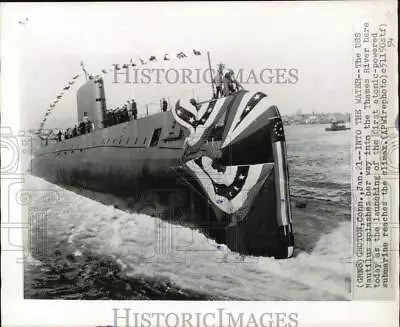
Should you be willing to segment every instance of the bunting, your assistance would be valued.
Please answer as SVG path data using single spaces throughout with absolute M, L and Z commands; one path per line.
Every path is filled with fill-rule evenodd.
M 52 102 L 47 109 L 40 124 L 40 127 L 39 132 L 42 132 L 45 123 L 52 112 L 56 106 L 56 105 L 63 97 L 66 91 L 70 90 L 71 87 L 80 76 L 81 75 L 77 74 L 72 77 L 70 81 L 68 81 L 67 85 L 65 85 L 60 93 L 56 97 L 55 101 Z M 86 71 L 83 66 L 83 62 L 81 60 L 81 66 L 84 70 L 86 73 Z
M 64 90 L 58 95 L 57 95 L 55 100 L 49 107 L 46 112 L 40 125 L 40 130 L 41 132 L 47 119 L 50 114 L 55 107 L 58 102 L 62 99 L 65 92 L 64 91 L 68 91 L 80 76 L 79 74 L 73 76 L 66 86 L 61 90 Z M 101 72 L 102 74 L 106 74 L 115 70 L 118 71 L 122 68 L 117 64 L 113 64 L 114 68 L 108 69 L 102 69 Z M 176 58 L 181 59 L 187 58 L 189 56 L 185 52 L 181 51 L 175 54 Z M 135 68 L 138 64 L 134 62 L 130 57 L 129 64 L 125 64 L 121 67 L 127 69 L 130 65 Z M 89 75 L 86 69 L 83 61 L 80 61 L 80 66 L 86 77 Z M 162 61 L 170 61 L 170 57 L 168 53 L 165 53 L 164 56 L 160 56 L 162 59 Z M 152 55 L 148 58 L 148 62 L 157 62 L 157 56 Z M 196 49 L 192 49 L 193 55 L 196 56 L 201 56 L 202 52 Z M 148 64 L 144 59 L 140 58 L 138 60 L 142 66 Z M 100 77 L 99 75 L 96 75 L 96 79 Z
M 135 67 L 139 66 L 137 62 L 136 64 L 132 58 L 129 59 L 129 64 L 123 64 L 121 68 L 118 64 L 114 64 L 112 69 L 107 69 L 105 68 L 101 70 L 101 73 L 106 74 L 110 72 L 116 71 L 120 71 L 122 68 L 126 69 L 130 66 Z M 157 56 L 153 55 L 149 56 L 147 63 L 142 57 L 138 57 L 139 65 L 145 65 L 149 63 L 150 62 L 158 62 Z M 186 53 L 182 51 L 176 54 L 176 58 L 181 59 L 187 58 L 188 57 L 187 53 Z M 202 52 L 196 49 L 192 49 L 193 55 L 196 56 L 201 56 Z M 162 61 L 169 61 L 170 59 L 169 54 L 165 52 L 164 56 L 160 56 L 163 58 Z

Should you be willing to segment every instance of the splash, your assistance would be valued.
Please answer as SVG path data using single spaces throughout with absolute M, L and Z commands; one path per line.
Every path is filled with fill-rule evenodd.
M 49 244 L 61 252 L 65 251 L 71 254 L 63 257 L 66 261 L 81 262 L 86 258 L 107 258 L 117 267 L 119 272 L 113 279 L 146 280 L 146 288 L 158 288 L 160 284 L 183 290 L 189 290 L 189 298 L 195 298 L 195 294 L 206 294 L 209 298 L 255 300 L 327 300 L 348 299 L 349 293 L 350 269 L 344 259 L 350 256 L 350 221 L 344 221 L 326 234 L 324 224 L 316 224 L 316 232 L 322 235 L 310 252 L 299 251 L 294 258 L 286 260 L 276 260 L 272 258 L 243 256 L 231 251 L 225 246 L 207 238 L 204 234 L 192 228 L 175 225 L 147 215 L 134 213 L 116 208 L 123 208 L 123 200 L 106 194 L 87 191 L 91 198 L 101 198 L 108 201 L 110 205 L 103 204 L 71 191 L 66 190 L 36 177 L 29 176 L 28 183 L 30 188 L 50 189 L 59 192 L 60 202 L 48 205 L 48 232 Z M 84 267 L 91 267 L 90 278 L 86 278 L 84 283 L 96 284 L 94 280 L 104 278 L 102 269 L 88 261 L 84 261 Z M 61 259 L 51 254 L 46 260 L 54 263 Z M 34 196 L 32 202 L 39 206 L 40 198 Z M 138 287 L 143 284 L 133 283 Z M 163 298 L 158 292 L 158 298 Z M 169 298 L 167 292 L 164 298 Z M 75 292 L 82 292 L 81 288 Z

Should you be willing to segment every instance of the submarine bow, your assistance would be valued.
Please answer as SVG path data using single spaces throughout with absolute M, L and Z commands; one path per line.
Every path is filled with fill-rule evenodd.
M 243 90 L 229 96 L 199 103 L 179 100 L 171 111 L 160 112 L 137 119 L 131 119 L 109 126 L 104 122 L 107 112 L 104 104 L 97 102 L 98 94 L 104 95 L 104 84 L 93 81 L 89 81 L 78 90 L 78 118 L 85 113 L 97 118 L 94 131 L 77 134 L 70 138 L 55 140 L 39 148 L 32 160 L 32 173 L 54 183 L 114 193 L 123 196 L 136 197 L 138 205 L 148 203 L 148 198 L 157 199 L 169 198 L 172 189 L 191 191 L 190 203 L 185 203 L 190 209 L 190 215 L 167 215 L 167 219 L 199 228 L 212 238 L 227 245 L 230 249 L 243 254 L 273 256 L 280 258 L 287 258 L 293 255 L 293 236 L 288 183 L 289 179 L 284 130 L 278 108 L 270 102 L 267 95 L 261 92 L 250 92 Z
M 277 107 L 271 104 L 266 94 L 259 92 L 253 93 L 244 90 L 234 95 L 198 104 L 178 101 L 173 111 L 174 118 L 187 132 L 182 160 L 182 165 L 189 176 L 188 183 L 201 190 L 202 195 L 207 199 L 218 221 L 226 223 L 226 243 L 231 249 L 246 254 L 274 256 L 278 258 L 286 258 L 292 256 L 294 243 L 290 205 L 289 184 L 285 139 L 282 121 Z

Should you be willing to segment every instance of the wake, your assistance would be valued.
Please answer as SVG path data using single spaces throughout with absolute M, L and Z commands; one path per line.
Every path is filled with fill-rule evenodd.
M 110 258 L 119 268 L 124 278 L 139 279 L 147 279 L 171 283 L 179 288 L 223 298 L 250 300 L 329 300 L 348 299 L 350 290 L 350 264 L 345 261 L 350 255 L 350 221 L 343 221 L 332 231 L 324 234 L 324 230 L 317 231 L 321 236 L 311 251 L 305 252 L 298 249 L 294 258 L 284 260 L 262 257 L 243 256 L 230 250 L 222 244 L 217 243 L 195 229 L 172 224 L 146 214 L 132 212 L 132 204 L 127 204 L 126 200 L 107 194 L 75 189 L 75 193 L 36 177 L 28 176 L 29 188 L 54 189 L 60 196 L 58 203 L 48 206 L 48 238 L 59 248 L 68 248 L 76 259 L 87 255 Z M 39 206 L 40 198 L 33 198 L 33 203 Z M 101 203 L 91 199 L 101 199 Z

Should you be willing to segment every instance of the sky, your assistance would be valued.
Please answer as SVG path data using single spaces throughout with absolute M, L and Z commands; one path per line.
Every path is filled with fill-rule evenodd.
M 20 103 L 24 127 L 38 128 L 45 112 L 74 75 L 83 73 L 79 62 L 83 61 L 88 72 L 98 75 L 104 68 L 111 69 L 113 64 L 128 64 L 130 57 L 137 63 L 139 58 L 148 58 L 153 55 L 160 59 L 167 52 L 172 60 L 168 62 L 158 61 L 145 68 L 197 68 L 205 70 L 208 66 L 206 51 L 210 52 L 213 69 L 220 61 L 233 70 L 243 69 L 245 74 L 252 70 L 257 73 L 266 68 L 297 69 L 298 79 L 295 84 L 259 83 L 249 83 L 246 88 L 265 92 L 283 115 L 292 114 L 300 109 L 304 112 L 350 112 L 352 100 L 352 47 L 355 12 L 362 21 L 362 10 L 352 2 L 261 3 L 237 3 L 135 3 L 17 4 L 5 4 L 7 16 L 3 15 L 3 26 L 10 26 L 21 46 L 20 61 Z M 179 98 L 195 96 L 205 100 L 210 94 L 209 85 L 185 84 L 139 84 L 113 83 L 113 73 L 104 76 L 107 104 L 110 109 L 119 106 L 134 96 L 137 100 L 140 114 L 147 104 L 155 111 L 161 97 L 168 97 L 172 103 Z M 72 125 L 76 120 L 76 90 L 85 81 L 81 76 L 65 94 L 49 118 L 47 127 L 62 127 Z M 187 54 L 187 58 L 179 60 L 174 55 L 181 51 Z M 192 48 L 201 51 L 202 56 L 193 56 Z M 28 21 L 22 25 L 17 23 L 26 17 Z

